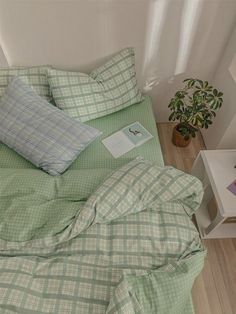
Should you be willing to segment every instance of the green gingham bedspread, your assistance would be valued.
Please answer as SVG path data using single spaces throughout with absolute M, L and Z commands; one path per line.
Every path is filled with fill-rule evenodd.
M 203 195 L 201 183 L 195 178 L 171 167 L 159 167 L 140 159 L 136 159 L 109 175 L 102 184 L 95 182 L 99 174 L 94 171 L 82 176 L 82 172 L 67 172 L 62 176 L 55 178 L 33 169 L 24 169 L 24 176 L 20 169 L 0 169 L 0 177 L 1 183 L 0 198 L 0 313 L 87 313 L 126 314 L 133 313 L 188 314 L 193 312 L 190 293 L 193 282 L 203 266 L 205 251 L 190 217 L 200 204 Z

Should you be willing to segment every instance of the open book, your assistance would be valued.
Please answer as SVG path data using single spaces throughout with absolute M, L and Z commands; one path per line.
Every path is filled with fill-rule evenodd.
M 135 122 L 131 124 L 116 132 L 103 140 L 102 141 L 102 142 L 108 150 L 113 156 L 115 158 L 117 158 L 121 156 L 136 147 L 139 146 L 147 141 L 153 137 L 151 133 L 149 133 L 139 122 Z

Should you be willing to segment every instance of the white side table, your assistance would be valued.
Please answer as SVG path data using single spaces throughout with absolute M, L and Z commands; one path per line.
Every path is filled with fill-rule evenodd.
M 233 167 L 236 165 L 236 150 L 202 150 L 198 155 L 193 165 L 192 171 L 191 173 L 200 179 L 203 183 L 204 191 L 204 195 L 202 203 L 196 214 L 196 219 L 200 234 L 202 238 L 236 238 L 236 196 L 226 188 L 236 179 L 236 168 Z

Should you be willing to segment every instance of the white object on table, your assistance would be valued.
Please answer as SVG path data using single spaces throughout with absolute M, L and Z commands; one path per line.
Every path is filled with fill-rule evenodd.
M 234 223 L 222 223 L 229 218 L 236 217 L 236 196 L 226 188 L 236 179 L 236 168 L 233 167 L 236 165 L 236 150 L 202 150 L 198 155 L 193 165 L 192 171 L 191 173 L 200 179 L 203 183 L 204 191 L 204 195 L 202 203 L 196 214 L 196 221 L 202 238 L 236 238 L 236 218 Z M 212 199 L 215 199 L 216 207 L 216 216 L 212 220 L 208 210 Z

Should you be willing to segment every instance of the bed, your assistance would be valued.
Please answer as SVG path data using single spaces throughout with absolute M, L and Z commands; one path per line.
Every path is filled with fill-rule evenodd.
M 201 203 L 203 192 L 200 180 L 171 167 L 164 167 L 163 160 L 150 98 L 141 94 L 135 75 L 135 57 L 133 48 L 124 48 L 108 61 L 88 74 L 57 69 L 47 66 L 0 69 L 0 189 L 0 312 L 4 313 L 107 314 L 155 313 L 166 314 L 188 314 L 193 312 L 190 292 L 195 278 L 202 269 L 205 253 L 197 231 L 190 218 Z M 104 138 L 136 121 L 141 123 L 154 137 L 115 160 L 102 143 Z
M 202 268 L 205 252 L 196 229 L 189 218 L 201 201 L 202 189 L 197 179 L 169 167 L 163 167 L 163 160 L 150 98 L 146 96 L 142 102 L 107 116 L 90 121 L 87 123 L 103 131 L 102 136 L 83 152 L 60 178 L 51 178 L 52 185 L 48 185 L 48 176 L 3 144 L 0 145 L 0 158 L 1 200 L 10 203 L 24 204 L 14 212 L 10 205 L 8 215 L 1 205 L 0 276 L 0 313 L 7 313 L 151 313 L 193 313 L 193 308 L 189 292 L 196 276 Z M 139 121 L 154 137 L 150 141 L 115 160 L 101 143 L 102 139 L 134 121 Z M 132 196 L 121 193 L 118 203 L 116 199 L 121 183 L 127 185 L 128 191 L 138 184 L 145 187 L 140 194 L 138 203 L 131 203 L 131 207 L 123 206 L 120 210 L 119 205 L 127 198 L 128 205 Z M 156 172 L 156 180 L 151 190 L 149 181 L 143 178 L 149 172 Z M 138 174 L 133 185 L 127 173 L 135 167 Z M 25 193 L 32 196 L 34 206 L 25 199 Z M 144 167 L 144 176 L 140 177 L 139 167 Z M 111 178 L 115 184 L 114 190 L 109 186 Z M 149 201 L 155 193 L 155 203 Z M 105 210 L 108 203 L 114 207 Z M 43 207 L 51 202 L 53 206 Z M 53 189 L 52 194 L 48 194 L 49 189 Z M 143 163 L 145 159 L 149 160 L 148 164 Z M 109 201 L 104 203 L 102 196 Z M 45 208 L 51 210 L 44 214 Z M 177 292 L 181 294 L 174 298 Z M 153 163 L 156 168 L 152 171 Z

